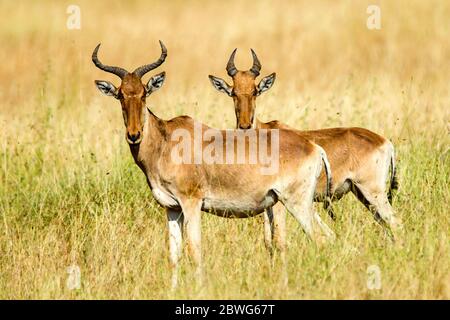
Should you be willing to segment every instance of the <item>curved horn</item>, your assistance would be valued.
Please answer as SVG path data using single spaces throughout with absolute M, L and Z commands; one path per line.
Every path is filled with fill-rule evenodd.
M 124 69 L 119 67 L 103 65 L 99 60 L 97 56 L 98 51 L 100 46 L 100 44 L 98 44 L 94 50 L 92 56 L 92 60 L 97 67 L 102 70 L 107 72 L 112 73 L 118 76 L 122 79 L 129 72 Z
M 261 66 L 261 64 L 256 54 L 252 48 L 251 51 L 253 58 L 253 65 L 249 71 L 253 73 L 255 76 L 256 77 L 260 74 Z
M 167 56 L 167 50 L 165 46 L 161 40 L 159 40 L 159 41 L 161 48 L 161 55 L 160 57 L 156 62 L 139 67 L 132 72 L 137 75 L 140 78 L 148 72 L 156 68 L 162 64 Z
M 232 53 L 227 64 L 226 69 L 227 72 L 230 77 L 232 77 L 236 74 L 238 70 L 236 68 L 234 63 L 234 59 L 236 52 L 237 48 L 235 48 Z

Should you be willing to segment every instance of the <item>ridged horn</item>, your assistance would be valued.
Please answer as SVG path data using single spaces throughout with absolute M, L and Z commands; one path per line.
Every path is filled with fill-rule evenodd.
M 127 73 L 128 75 L 128 71 L 120 67 L 112 66 L 108 66 L 101 63 L 97 56 L 100 45 L 99 43 L 94 50 L 92 56 L 92 60 L 95 65 L 100 69 L 107 72 L 112 73 L 118 76 L 122 79 Z
M 229 60 L 227 64 L 226 69 L 227 72 L 230 77 L 233 77 L 238 71 L 235 66 L 234 61 L 235 56 L 237 49 L 238 48 L 235 48 L 230 56 Z
M 260 73 L 261 68 L 261 64 L 256 54 L 252 48 L 251 51 L 253 58 L 253 65 L 249 71 L 255 75 L 256 78 Z
M 167 50 L 165 46 L 161 40 L 159 40 L 159 41 L 161 48 L 161 55 L 159 59 L 156 62 L 139 67 L 132 72 L 140 78 L 148 72 L 160 66 L 165 60 L 167 56 Z

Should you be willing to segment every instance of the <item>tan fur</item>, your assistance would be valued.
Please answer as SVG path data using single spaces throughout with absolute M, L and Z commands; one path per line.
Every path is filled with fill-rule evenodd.
M 125 121 L 127 130 L 126 129 L 127 135 L 142 135 L 143 126 L 143 112 L 141 107 L 142 103 L 142 98 L 145 94 L 145 90 L 144 86 L 141 81 L 135 74 L 129 73 L 124 78 L 119 89 L 119 99 L 122 106 L 122 109 L 126 117 Z M 137 142 L 138 143 L 142 140 L 138 139 Z
M 306 131 L 297 130 L 277 121 L 265 123 L 256 120 L 256 128 L 269 129 L 283 129 L 288 130 L 321 146 L 325 151 L 330 162 L 333 179 L 332 188 L 332 200 L 337 200 L 350 191 L 354 193 L 361 202 L 372 212 L 378 221 L 394 230 L 401 228 L 401 220 L 395 216 L 387 197 L 386 182 L 394 150 L 391 142 L 377 134 L 363 128 L 335 128 Z M 256 76 L 248 71 L 237 71 L 232 77 L 234 84 L 227 89 L 232 91 L 236 117 L 236 128 L 245 129 L 255 126 L 254 116 L 256 107 L 255 82 Z M 273 239 L 277 247 L 284 250 L 285 219 L 284 208 L 277 204 L 273 210 L 273 216 L 265 216 L 265 234 L 266 245 L 271 248 Z M 326 191 L 326 178 L 324 170 L 320 175 L 315 194 L 315 201 L 323 201 L 327 199 Z M 329 212 L 334 216 L 330 208 Z M 213 85 L 217 87 L 213 81 Z
M 175 130 L 183 129 L 194 137 L 194 129 L 198 124 L 204 129 L 215 130 L 199 123 L 187 116 L 180 116 L 168 121 L 162 120 L 145 108 L 146 94 L 145 87 L 134 74 L 126 74 L 116 96 L 121 102 L 127 134 L 140 132 L 140 140 L 133 142 L 127 139 L 132 154 L 136 163 L 146 175 L 148 183 L 156 200 L 167 210 L 169 228 L 170 260 L 175 269 L 172 284 L 176 286 L 177 278 L 176 271 L 180 254 L 182 227 L 185 229 L 189 252 L 201 271 L 201 232 L 200 228 L 201 210 L 226 217 L 249 217 L 257 215 L 280 200 L 299 222 L 309 237 L 320 243 L 333 238 L 334 234 L 320 219 L 313 209 L 312 203 L 315 189 L 322 166 L 323 152 L 321 148 L 290 130 L 279 130 L 279 171 L 272 175 L 261 175 L 261 163 L 250 164 L 248 160 L 243 164 L 177 164 L 172 161 L 171 152 L 179 141 L 171 141 Z M 215 133 L 225 136 L 226 131 L 214 130 Z M 204 147 L 210 143 L 202 140 Z M 258 129 L 255 136 L 259 140 Z M 248 150 L 249 141 L 245 140 Z
M 345 194 L 335 194 L 339 189 L 347 180 L 364 181 L 371 180 L 370 177 L 375 172 L 379 171 L 378 167 L 378 163 L 372 163 L 373 155 L 378 152 L 384 145 L 391 144 L 388 140 L 375 133 L 363 128 L 332 128 L 317 130 L 297 130 L 286 125 L 278 121 L 273 121 L 266 123 L 261 122 L 257 119 L 255 127 L 269 129 L 288 129 L 292 130 L 301 136 L 320 145 L 326 152 L 332 168 L 333 176 L 332 192 L 337 200 Z M 316 193 L 322 200 L 325 189 L 325 177 L 322 171 Z
M 174 130 L 184 128 L 193 134 L 194 120 L 185 116 L 166 121 L 160 119 L 150 113 L 144 129 L 144 137 L 140 144 L 129 145 L 136 162 L 146 175 L 150 188 L 162 190 L 176 199 L 177 204 L 169 207 L 163 203 L 159 203 L 169 210 L 183 213 L 184 222 L 189 251 L 197 264 L 201 266 L 200 243 L 200 210 L 226 217 L 251 217 L 260 213 L 268 207 L 260 204 L 273 192 L 275 196 L 274 204 L 278 199 L 295 214 L 303 215 L 297 217 L 310 237 L 321 243 L 328 237 L 334 237 L 328 227 L 322 226 L 311 205 L 316 182 L 321 169 L 321 157 L 315 145 L 290 131 L 280 130 L 280 169 L 278 175 L 260 175 L 258 164 L 199 165 L 189 164 L 174 165 L 170 159 L 170 152 L 175 144 L 170 138 Z M 207 204 L 216 201 L 226 205 L 215 207 Z M 238 204 L 238 209 L 227 203 Z M 177 265 L 178 256 L 172 262 Z M 284 240 L 284 235 L 280 235 L 280 240 Z M 308 196 L 308 190 L 312 190 Z
M 402 227 L 402 220 L 397 217 L 387 197 L 386 182 L 388 178 L 390 160 L 392 156 L 393 146 L 391 142 L 383 137 L 364 128 L 333 128 L 317 130 L 303 131 L 294 129 L 278 121 L 264 123 L 257 120 L 255 124 L 257 128 L 290 130 L 305 138 L 318 144 L 324 149 L 328 157 L 333 175 L 332 191 L 332 201 L 338 200 L 351 191 L 363 205 L 373 213 L 375 219 L 383 226 L 389 228 L 394 236 Z M 274 219 L 280 221 L 277 226 L 282 230 L 274 230 L 274 234 L 284 234 L 285 209 L 276 203 L 273 210 Z M 322 201 L 326 198 L 325 193 L 326 179 L 323 170 L 320 175 L 315 194 L 315 201 Z M 279 249 L 284 250 L 285 242 L 276 240 L 275 244 Z
M 254 81 L 255 77 L 251 72 L 247 71 L 238 71 L 236 75 L 233 78 L 234 86 L 233 95 L 232 95 L 235 107 L 236 112 L 239 112 L 239 119 L 238 128 L 243 129 L 248 129 L 252 127 L 254 111 L 256 106 L 256 87 Z

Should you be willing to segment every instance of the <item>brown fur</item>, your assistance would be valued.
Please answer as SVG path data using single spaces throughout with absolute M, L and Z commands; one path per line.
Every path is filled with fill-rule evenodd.
M 256 107 L 256 87 L 254 82 L 255 76 L 251 72 L 247 71 L 238 71 L 236 75 L 233 77 L 234 87 L 233 94 L 232 96 L 237 114 L 239 113 L 239 119 L 238 128 L 243 129 L 248 129 L 252 127 L 254 111 Z
M 122 106 L 128 141 L 130 149 L 136 163 L 145 174 L 156 201 L 166 209 L 169 226 L 170 259 L 173 266 L 177 266 L 181 248 L 181 229 L 184 225 L 189 249 L 197 265 L 201 268 L 200 210 L 206 211 L 226 217 L 245 217 L 254 216 L 271 207 L 279 200 L 289 209 L 308 235 L 313 239 L 322 242 L 333 238 L 333 233 L 313 210 L 312 203 L 318 176 L 322 166 L 323 152 L 321 148 L 290 130 L 279 130 L 279 169 L 277 174 L 263 175 L 260 170 L 264 165 L 260 163 L 252 164 L 248 162 L 248 153 L 244 164 L 236 164 L 177 163 L 173 161 L 172 152 L 179 141 L 172 141 L 175 130 L 183 129 L 190 134 L 192 144 L 196 125 L 200 125 L 203 130 L 209 129 L 224 137 L 227 131 L 216 130 L 200 124 L 188 116 L 182 116 L 166 121 L 161 119 L 145 108 L 146 95 L 151 92 L 146 92 L 146 88 L 134 74 L 128 74 L 123 77 L 121 85 L 114 96 L 119 99 Z M 97 81 L 100 90 L 109 96 L 112 84 L 107 85 Z M 140 139 L 135 141 L 128 139 L 129 134 L 140 133 Z M 259 129 L 255 129 L 255 138 L 259 141 Z M 203 148 L 211 143 L 202 139 Z M 250 150 L 249 141 L 246 139 L 246 150 Z M 176 283 L 176 271 L 172 283 Z M 144 112 L 148 113 L 144 123 Z
M 370 156 L 382 146 L 389 142 L 385 138 L 364 128 L 353 127 L 351 128 L 330 128 L 318 130 L 297 130 L 276 120 L 264 123 L 257 120 L 256 126 L 259 128 L 272 129 L 286 129 L 294 131 L 299 135 L 321 146 L 326 152 L 332 168 L 333 176 L 333 181 L 332 194 L 347 180 L 350 172 L 356 173 L 362 179 L 358 174 L 365 175 L 359 172 L 362 165 L 370 161 Z M 322 195 L 325 191 L 326 181 L 324 173 L 322 171 L 317 188 L 317 194 Z M 343 194 L 335 195 L 336 198 L 340 198 Z
M 401 220 L 395 217 L 390 203 L 391 191 L 387 192 L 385 186 L 388 173 L 386 166 L 391 166 L 392 174 L 390 186 L 396 186 L 393 147 L 391 142 L 377 134 L 363 128 L 338 128 L 304 131 L 294 129 L 278 121 L 273 121 L 266 123 L 256 120 L 256 128 L 271 129 L 282 129 L 290 131 L 319 145 L 325 150 L 330 163 L 333 179 L 331 190 L 332 199 L 337 200 L 351 190 L 361 202 L 373 212 L 378 221 L 395 229 L 401 226 Z M 229 86 L 223 79 L 210 76 L 213 86 L 220 91 L 232 92 L 236 117 L 236 128 L 247 129 L 255 124 L 254 117 L 256 105 L 256 93 L 257 88 L 255 82 L 256 77 L 250 72 L 238 71 L 234 74 L 230 75 L 233 80 L 233 87 Z M 278 238 L 278 247 L 284 249 L 284 210 L 277 205 L 274 209 L 273 217 L 265 217 L 266 243 L 271 244 L 272 240 Z M 320 201 L 326 200 L 326 208 L 334 219 L 334 214 L 330 206 L 327 190 L 327 182 L 324 172 L 322 172 L 315 193 L 315 200 Z M 276 230 L 278 224 L 283 230 Z M 275 238 L 274 234 L 283 235 Z M 270 228 L 267 223 L 271 224 Z
M 143 121 L 143 114 L 141 109 L 142 99 L 145 93 L 144 87 L 140 79 L 136 75 L 132 74 L 127 74 L 122 81 L 121 85 L 119 88 L 119 99 L 122 106 L 123 111 L 127 116 L 127 134 L 131 136 L 136 135 L 141 135 L 143 129 L 142 125 Z

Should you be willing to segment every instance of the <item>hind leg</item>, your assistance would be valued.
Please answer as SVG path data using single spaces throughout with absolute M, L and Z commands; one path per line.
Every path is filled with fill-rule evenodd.
M 287 209 L 292 215 L 300 224 L 307 235 L 310 239 L 319 244 L 321 244 L 333 240 L 335 237 L 334 233 L 321 219 L 315 211 L 312 205 L 312 201 L 305 200 L 301 198 L 290 197 L 281 200 Z
M 396 216 L 392 207 L 389 202 L 386 192 L 380 188 L 374 189 L 361 184 L 355 184 L 355 188 L 352 190 L 361 202 L 373 213 L 376 220 L 384 227 L 390 229 L 394 235 L 402 228 L 402 223 L 401 219 Z
M 352 191 L 365 206 L 373 213 L 375 218 L 387 231 L 391 231 L 393 236 L 402 228 L 402 222 L 400 218 L 396 217 L 395 213 L 390 203 L 386 186 L 386 181 L 389 180 L 389 172 L 393 155 L 393 144 L 387 143 L 376 150 L 356 171 L 352 180 Z
M 328 226 L 320 217 L 314 209 L 314 208 L 312 209 L 315 222 L 320 228 L 323 233 L 325 234 L 328 239 L 333 240 L 335 239 L 335 234 Z
M 312 161 L 303 163 L 302 168 L 298 173 L 298 177 L 289 184 L 283 186 L 278 195 L 278 199 L 282 202 L 287 209 L 300 224 L 310 239 L 319 244 L 334 240 L 335 236 L 333 231 L 323 222 L 314 209 L 313 202 L 316 188 L 322 168 L 322 155 L 317 159 L 311 158 Z
M 334 221 L 336 221 L 336 215 L 333 209 L 332 204 L 332 200 L 328 198 L 326 198 L 323 202 L 323 206 L 327 213 L 330 218 Z
M 332 207 L 330 206 L 325 205 L 324 207 L 329 217 L 334 221 L 336 221 L 337 218 L 335 213 Z

